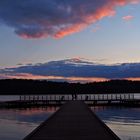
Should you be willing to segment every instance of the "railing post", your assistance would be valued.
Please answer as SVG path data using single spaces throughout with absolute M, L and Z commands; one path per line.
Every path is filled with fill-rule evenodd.
M 131 93 L 129 93 L 129 100 L 131 100 Z
M 26 95 L 24 95 L 24 102 L 26 99 Z
M 91 96 L 90 94 L 89 99 L 91 102 Z
M 35 102 L 35 96 L 34 94 L 33 99 Z
M 120 95 L 120 101 L 121 99 L 121 93 Z
M 104 100 L 104 93 L 102 96 L 102 100 Z
M 133 101 L 135 97 L 134 98 L 134 93 L 133 96 Z
M 99 93 L 97 97 L 98 97 L 97 99 L 99 100 L 99 99 Z
M 126 95 L 124 93 L 124 100 L 126 100 Z
M 111 100 L 113 100 L 113 96 L 111 92 Z
M 21 96 L 20 94 L 19 99 L 21 102 Z

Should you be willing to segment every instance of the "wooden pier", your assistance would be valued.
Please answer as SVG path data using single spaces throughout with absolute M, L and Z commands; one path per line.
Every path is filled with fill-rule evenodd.
M 47 120 L 44 122 L 26 137 L 25 136 L 24 140 L 120 140 L 101 120 L 92 112 L 84 102 L 80 101 L 70 101 L 64 105 L 53 115 Z
M 70 101 L 74 100 L 83 101 L 87 104 L 93 106 L 97 106 L 101 105 L 106 106 L 111 106 L 115 105 L 124 106 L 140 106 L 140 95 L 139 98 L 135 98 L 134 94 L 129 94 L 129 93 L 127 94 L 88 94 L 79 94 L 75 96 L 71 95 L 57 95 L 51 94 L 53 95 L 23 95 L 19 96 L 19 99 L 14 101 L 10 101 L 0 102 L 0 107 L 4 107 L 23 108 L 33 107 L 48 106 L 58 106 L 62 105 L 67 102 Z

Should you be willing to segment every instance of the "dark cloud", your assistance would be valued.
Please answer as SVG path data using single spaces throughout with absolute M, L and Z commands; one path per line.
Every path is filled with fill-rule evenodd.
M 111 79 L 131 78 L 140 78 L 140 63 L 127 63 L 112 65 L 106 65 L 93 63 L 75 59 L 67 59 L 69 60 L 54 61 L 48 62 L 48 63 L 32 65 L 21 66 L 14 68 L 9 68 L 1 70 L 0 71 L 0 75 L 4 77 L 6 75 L 10 77 L 11 76 L 33 76 L 31 77 L 40 76 L 39 78 L 43 78 L 43 76 L 55 76 L 58 78 L 56 79 L 61 79 L 65 77 L 84 77 L 82 78 L 91 77 Z M 50 77 L 48 78 L 52 78 L 52 79 L 54 78 Z
M 135 2 L 140 0 L 13 0 L 0 0 L 0 22 L 9 26 L 13 28 L 14 28 L 15 33 L 20 36 L 26 38 L 38 38 L 52 36 L 56 38 L 60 38 L 69 34 L 80 31 L 81 30 L 91 24 L 103 18 L 104 17 L 112 15 L 116 6 L 122 6 L 130 2 L 137 3 Z

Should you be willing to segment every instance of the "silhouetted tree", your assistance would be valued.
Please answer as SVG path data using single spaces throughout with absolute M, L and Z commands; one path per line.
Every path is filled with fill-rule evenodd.
M 76 83 L 58 82 L 52 82 L 44 80 L 25 80 L 11 79 L 8 79 L 4 80 L 0 80 L 0 93 L 1 95 L 20 94 L 20 95 L 23 94 L 74 94 L 72 95 L 79 94 L 86 94 L 105 93 L 140 93 L 140 81 L 136 81 L 118 80 L 112 80 L 103 82 L 85 83 L 86 84 Z

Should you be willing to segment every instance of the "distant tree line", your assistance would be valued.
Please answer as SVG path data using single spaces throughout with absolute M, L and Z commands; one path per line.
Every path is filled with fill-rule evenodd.
M 102 82 L 86 83 L 84 84 L 80 83 L 76 83 L 58 82 L 53 82 L 42 80 L 25 80 L 11 79 L 7 79 L 5 80 L 0 80 L 0 94 L 2 95 L 6 95 L 14 94 L 14 95 L 18 94 L 22 95 L 29 94 L 86 94 L 105 93 L 140 93 L 140 81 L 136 81 L 118 80 L 113 80 Z

